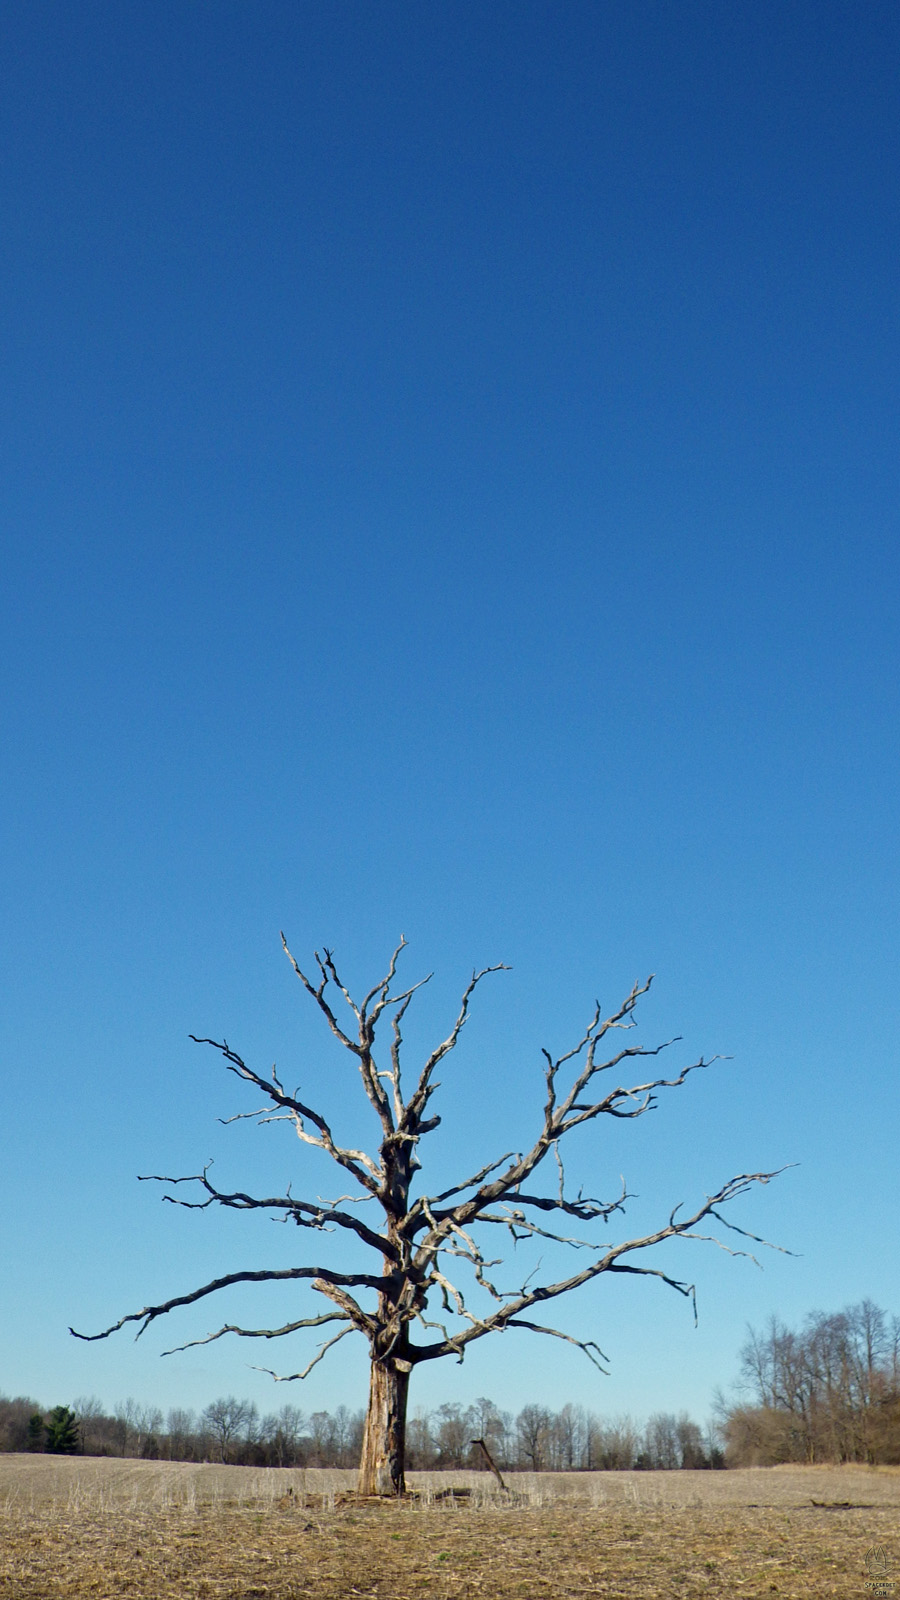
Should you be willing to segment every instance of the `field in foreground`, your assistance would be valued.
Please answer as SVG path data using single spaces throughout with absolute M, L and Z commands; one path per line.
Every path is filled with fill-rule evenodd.
M 461 1473 L 410 1475 L 415 1499 L 384 1505 L 352 1499 L 353 1474 L 27 1456 L 0 1456 L 0 1600 L 56 1600 L 56 1596 L 154 1600 L 347 1600 L 582 1600 L 586 1597 L 799 1597 L 872 1595 L 873 1581 L 884 1576 L 900 1600 L 900 1469 L 765 1469 L 724 1473 L 511 1474 L 508 1497 L 486 1476 Z M 866 1554 L 876 1546 L 885 1552 L 888 1571 L 867 1571 Z

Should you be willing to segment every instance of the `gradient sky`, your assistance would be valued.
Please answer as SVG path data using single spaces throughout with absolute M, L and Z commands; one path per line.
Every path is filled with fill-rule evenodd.
M 223 1185 L 341 1193 L 283 1129 L 216 1122 L 255 1103 L 188 1034 L 212 1034 L 306 1089 L 354 1137 L 371 1132 L 346 1066 L 330 1050 L 278 945 L 282 927 L 299 959 L 333 946 L 353 988 L 367 989 L 404 932 L 408 976 L 437 973 L 408 1029 L 411 1058 L 443 1031 L 473 964 L 512 966 L 481 989 L 458 1058 L 446 1068 L 436 1171 L 456 1173 L 528 1136 L 541 1103 L 541 1051 L 576 1040 L 597 996 L 611 1009 L 650 970 L 659 976 L 640 1017 L 644 1042 L 682 1033 L 679 1059 L 727 1053 L 642 1122 L 597 1129 L 572 1146 L 568 1170 L 591 1193 L 634 1189 L 633 1230 L 743 1171 L 799 1165 L 735 1210 L 734 1220 L 797 1252 L 753 1264 L 687 1244 L 667 1264 L 698 1284 L 700 1322 L 662 1285 L 598 1283 L 567 1303 L 561 1323 L 611 1357 L 606 1379 L 571 1348 L 512 1333 L 416 1374 L 412 1405 L 489 1395 L 505 1407 L 576 1400 L 599 1412 L 709 1409 L 713 1387 L 732 1383 L 746 1324 L 871 1299 L 899 1312 L 897 1149 L 898 227 L 900 14 L 890 3 L 457 0 L 448 3 L 33 1 L 4 11 L 0 116 L 2 394 L 2 964 L 3 1292 L 0 1296 L 0 1389 L 56 1404 L 84 1394 L 199 1406 L 232 1391 L 267 1409 L 365 1403 L 366 1348 L 350 1339 L 303 1385 L 272 1386 L 248 1361 L 295 1371 L 314 1351 L 312 1338 L 261 1353 L 239 1340 L 159 1361 L 159 1351 L 243 1314 L 261 1326 L 297 1302 L 262 1289 L 94 1346 L 69 1338 L 225 1270 L 310 1259 L 270 1222 L 165 1207 L 137 1173 L 188 1173 L 213 1156 Z

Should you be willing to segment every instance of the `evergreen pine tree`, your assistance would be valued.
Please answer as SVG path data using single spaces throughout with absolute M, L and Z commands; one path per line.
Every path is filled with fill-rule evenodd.
M 77 1418 L 66 1406 L 57 1406 L 50 1413 L 46 1429 L 46 1448 L 49 1453 L 68 1454 L 76 1453 L 79 1446 L 79 1432 Z
M 45 1425 L 43 1416 L 37 1412 L 30 1417 L 28 1422 L 27 1449 L 31 1452 L 42 1452 L 45 1447 Z

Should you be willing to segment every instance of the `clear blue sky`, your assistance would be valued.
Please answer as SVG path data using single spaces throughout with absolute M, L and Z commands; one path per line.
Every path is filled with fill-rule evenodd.
M 304 1241 L 247 1218 L 177 1212 L 136 1174 L 193 1172 L 212 1155 L 223 1184 L 340 1192 L 283 1131 L 215 1122 L 255 1102 L 186 1036 L 211 1032 L 306 1090 L 359 1137 L 369 1127 L 278 946 L 282 926 L 298 956 L 334 946 L 353 987 L 368 987 L 403 931 L 409 975 L 438 974 L 409 1031 L 411 1050 L 444 1027 L 473 963 L 511 963 L 479 996 L 463 1047 L 444 1075 L 445 1125 L 433 1141 L 442 1174 L 526 1137 L 541 1100 L 540 1049 L 573 1043 L 598 996 L 611 1007 L 649 970 L 658 974 L 640 1037 L 685 1036 L 684 1055 L 730 1053 L 642 1123 L 598 1130 L 571 1150 L 570 1171 L 590 1192 L 635 1189 L 634 1228 L 743 1170 L 800 1164 L 733 1214 L 799 1254 L 751 1265 L 694 1244 L 670 1264 L 697 1282 L 701 1324 L 662 1286 L 598 1284 L 567 1304 L 563 1324 L 607 1350 L 613 1374 L 601 1379 L 576 1351 L 519 1333 L 417 1375 L 413 1404 L 490 1394 L 503 1406 L 577 1399 L 598 1411 L 707 1410 L 713 1386 L 732 1380 L 746 1323 L 871 1298 L 900 1312 L 897 1224 L 898 228 L 900 15 L 890 3 L 530 3 L 235 3 L 31 2 L 6 9 L 0 115 L 2 394 L 2 1016 L 3 1240 L 0 1389 L 56 1403 L 87 1393 L 202 1405 L 219 1393 L 249 1394 L 264 1408 L 364 1403 L 365 1346 L 351 1339 L 303 1386 L 273 1386 L 246 1366 L 274 1354 L 228 1342 L 161 1362 L 158 1351 L 242 1313 L 259 1324 L 295 1303 L 262 1290 L 96 1346 L 68 1337 L 232 1268 L 299 1262 Z M 314 1346 L 283 1343 L 272 1359 L 294 1371 Z

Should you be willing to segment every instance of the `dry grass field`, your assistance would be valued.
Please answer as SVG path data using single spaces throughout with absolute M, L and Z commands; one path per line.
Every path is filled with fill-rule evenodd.
M 658 1600 L 662 1597 L 847 1597 L 886 1593 L 900 1597 L 900 1469 L 775 1469 L 721 1473 L 645 1473 L 570 1475 L 511 1475 L 506 1497 L 487 1474 L 413 1474 L 410 1500 L 386 1505 L 355 1500 L 351 1473 L 0 1455 L 0 1600 L 52 1600 L 84 1596 L 103 1600 L 346 1600 L 582 1600 L 589 1596 Z M 886 1583 L 867 1570 L 866 1553 L 876 1546 L 886 1552 Z

